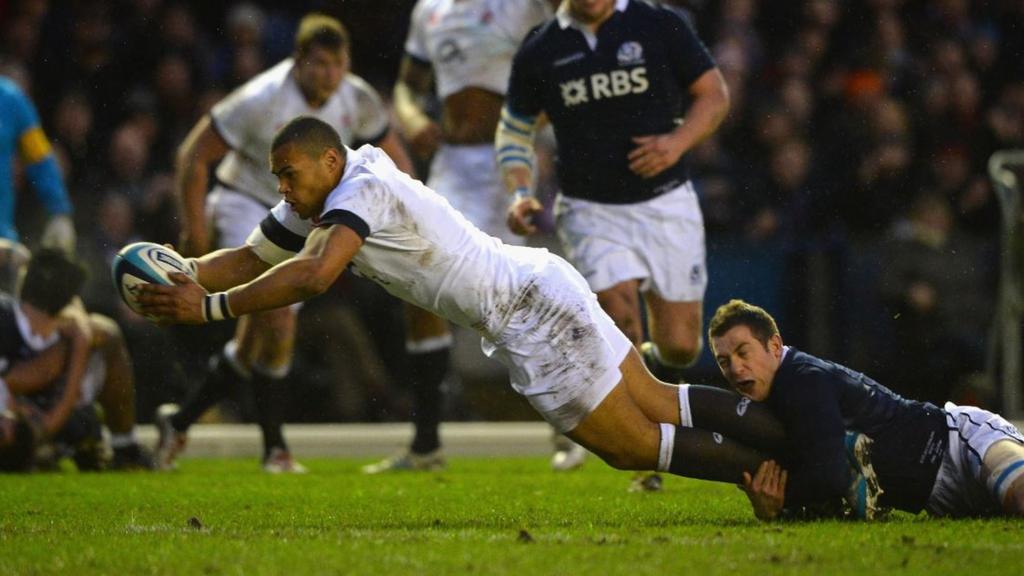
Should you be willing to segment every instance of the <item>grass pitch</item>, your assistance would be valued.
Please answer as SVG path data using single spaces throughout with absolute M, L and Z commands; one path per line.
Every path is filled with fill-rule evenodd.
M 760 524 L 754 520 L 743 495 L 733 486 L 667 477 L 662 494 L 627 493 L 630 474 L 613 470 L 593 459 L 579 472 L 555 475 L 542 457 L 453 460 L 447 473 L 364 477 L 357 469 L 365 460 L 311 460 L 307 476 L 268 476 L 251 460 L 185 460 L 173 474 L 59 474 L 0 476 L 0 574 L 505 574 L 535 576 L 542 574 L 852 574 L 865 575 L 891 572 L 929 574 L 1011 574 L 1024 558 L 1024 520 L 940 521 L 900 514 L 882 523 L 831 522 Z

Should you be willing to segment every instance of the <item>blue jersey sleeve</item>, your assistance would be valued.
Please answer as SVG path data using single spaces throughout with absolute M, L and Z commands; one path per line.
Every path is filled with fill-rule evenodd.
M 825 373 L 812 369 L 802 369 L 787 383 L 785 390 L 777 390 L 772 392 L 783 392 L 777 406 L 785 425 L 790 449 L 788 453 L 790 476 L 786 491 L 786 507 L 817 503 L 845 495 L 850 481 L 850 470 L 845 451 L 845 427 L 838 396 L 839 388 L 829 381 Z
M 689 86 L 707 71 L 716 67 L 714 60 L 705 46 L 688 22 L 682 18 L 679 14 L 669 10 L 664 10 L 665 37 L 668 44 L 674 73 L 680 81 L 680 85 L 685 88 Z
M 71 204 L 49 142 L 44 134 L 35 108 L 26 96 L 18 91 L 18 96 L 12 99 L 11 115 L 16 128 L 19 154 L 25 164 L 27 179 L 46 209 L 51 214 L 67 214 L 71 212 Z
M 506 107 L 515 116 L 521 118 L 533 118 L 539 115 L 543 110 L 542 81 L 539 74 L 540 69 L 537 63 L 531 60 L 529 46 L 529 40 L 538 34 L 538 29 L 534 29 L 527 37 L 517 52 L 513 60 L 506 97 Z

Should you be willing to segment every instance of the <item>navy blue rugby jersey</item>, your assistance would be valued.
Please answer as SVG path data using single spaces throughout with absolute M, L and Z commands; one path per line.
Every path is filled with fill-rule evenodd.
M 794 473 L 786 494 L 787 504 L 809 503 L 844 494 L 851 480 L 844 447 L 845 430 L 856 430 L 873 438 L 872 463 L 883 491 L 880 504 L 914 512 L 920 511 L 926 504 L 948 444 L 948 430 L 944 411 L 932 404 L 903 398 L 864 374 L 789 347 L 775 376 L 766 402 L 781 419 L 786 429 L 788 441 L 787 460 Z
M 631 137 L 668 133 L 676 128 L 689 104 L 688 87 L 716 64 L 688 24 L 677 13 L 633 0 L 628 1 L 624 11 L 617 11 L 598 28 L 596 46 L 592 50 L 582 32 L 571 26 L 563 28 L 557 17 L 533 30 L 521 46 L 514 60 L 507 97 L 508 110 L 516 116 L 534 117 L 544 110 L 551 120 L 558 143 L 558 174 L 562 191 L 567 196 L 605 203 L 620 204 L 644 201 L 679 186 L 690 178 L 684 159 L 652 179 L 643 179 L 629 170 L 628 154 L 635 146 Z

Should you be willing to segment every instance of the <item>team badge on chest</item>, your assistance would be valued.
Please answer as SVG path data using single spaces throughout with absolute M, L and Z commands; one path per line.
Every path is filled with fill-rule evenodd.
M 623 66 L 640 64 L 644 62 L 643 54 L 643 47 L 639 42 L 631 41 L 622 43 L 619 48 L 617 54 L 618 65 Z

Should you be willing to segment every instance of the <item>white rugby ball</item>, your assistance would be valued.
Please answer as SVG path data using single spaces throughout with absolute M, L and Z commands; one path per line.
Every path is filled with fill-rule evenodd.
M 173 285 L 169 274 L 175 272 L 186 274 L 194 280 L 194 272 L 187 262 L 185 258 L 170 248 L 152 242 L 137 242 L 123 247 L 114 258 L 112 265 L 113 282 L 121 297 L 128 306 L 136 312 L 142 314 L 135 296 L 137 287 L 142 284 L 152 284 Z

